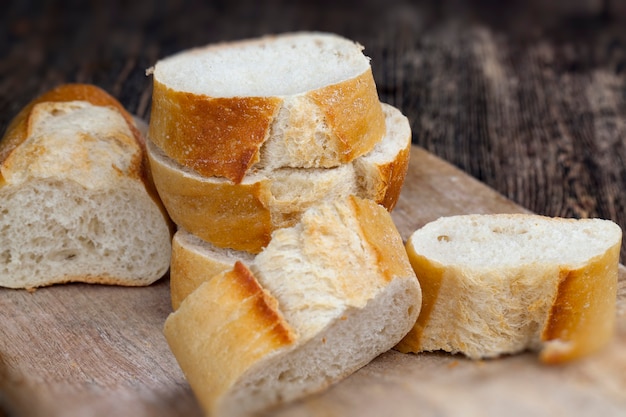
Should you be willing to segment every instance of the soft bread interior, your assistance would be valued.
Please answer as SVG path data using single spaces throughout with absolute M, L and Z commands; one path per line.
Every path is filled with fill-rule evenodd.
M 160 211 L 138 181 L 120 181 L 108 189 L 87 189 L 76 182 L 66 180 L 44 179 L 30 181 L 18 186 L 8 185 L 0 188 L 0 240 L 11 243 L 0 248 L 0 285 L 15 288 L 30 288 L 72 281 L 126 285 L 146 285 L 163 276 L 169 267 L 170 239 L 169 229 Z
M 46 102 L 35 104 L 30 115 L 26 139 L 9 155 L 0 168 L 3 182 L 0 188 L 0 236 L 2 241 L 11 243 L 0 248 L 0 285 L 15 288 L 34 287 L 72 281 L 133 285 L 149 284 L 164 275 L 168 268 L 170 256 L 170 232 L 167 220 L 157 204 L 147 192 L 141 177 L 142 151 L 122 115 L 114 108 L 93 105 L 84 101 Z
M 571 268 L 575 268 L 604 253 L 607 248 L 607 242 L 614 242 L 621 237 L 621 230 L 612 222 L 599 219 L 586 219 L 582 221 L 570 219 L 561 219 L 557 221 L 539 216 L 500 215 L 486 217 L 482 216 L 446 217 L 425 226 L 420 232 L 410 239 L 410 243 L 418 253 L 444 265 L 451 265 L 479 270 L 490 270 L 494 268 L 523 267 L 530 263 L 544 263 L 552 265 L 567 265 Z
M 260 39 L 219 44 L 174 55 L 158 62 L 153 69 L 155 79 L 159 80 L 166 79 L 169 87 L 176 90 L 214 97 L 278 96 L 298 94 L 358 76 L 369 68 L 369 60 L 362 52 L 363 47 L 351 41 L 332 34 L 318 33 L 297 33 L 280 36 L 270 36 Z

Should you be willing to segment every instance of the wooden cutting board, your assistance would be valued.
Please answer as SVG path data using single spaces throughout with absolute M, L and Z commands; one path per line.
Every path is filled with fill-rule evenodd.
M 7 416 L 123 416 L 146 417 L 201 416 L 200 410 L 162 335 L 162 326 L 170 310 L 168 281 L 166 278 L 147 288 L 129 288 L 74 284 L 40 289 L 33 292 L 0 289 L 0 404 Z M 626 271 L 621 267 L 617 311 L 618 321 L 616 337 L 610 346 L 597 355 L 568 365 L 553 367 L 541 365 L 532 353 L 485 361 L 475 361 L 441 353 L 406 355 L 393 351 L 382 355 L 367 366 L 323 393 L 285 406 L 268 415 L 279 416 L 461 416 L 626 416 Z M 440 216 L 464 213 L 518 212 L 525 210 L 450 165 L 419 148 L 413 147 L 407 180 L 393 217 L 404 239 L 420 226 Z

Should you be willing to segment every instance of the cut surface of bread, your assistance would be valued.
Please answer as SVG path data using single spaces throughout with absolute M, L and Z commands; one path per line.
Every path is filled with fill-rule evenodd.
M 475 359 L 517 353 L 527 349 L 539 351 L 541 360 L 547 363 L 559 363 L 583 356 L 602 348 L 611 338 L 614 330 L 617 277 L 622 231 L 615 223 L 605 220 L 551 218 L 526 214 L 501 214 L 497 215 L 471 215 L 444 217 L 428 224 L 414 233 L 406 244 L 408 254 L 423 291 L 423 307 L 415 327 L 398 346 L 399 351 L 412 352 L 441 350 L 462 354 Z
M 328 168 L 347 163 L 370 151 L 385 133 L 385 122 L 368 58 L 362 52 L 362 46 L 336 35 L 316 32 L 298 32 L 219 44 L 188 50 L 160 60 L 148 73 L 153 75 L 153 97 L 149 135 L 154 143 L 170 158 L 204 176 L 226 178 L 237 183 L 253 170 L 262 167 Z
M 413 325 L 420 308 L 420 289 L 405 252 L 401 238 L 388 212 L 371 200 L 349 197 L 309 208 L 296 226 L 275 230 L 270 245 L 245 265 L 241 260 L 234 260 L 235 266 L 213 277 L 206 277 L 182 302 L 177 310 L 168 317 L 164 332 L 172 350 L 204 410 L 211 415 L 237 416 L 259 411 L 321 390 L 347 376 L 396 344 Z M 203 263 L 221 262 L 220 249 L 207 245 L 199 247 L 198 241 L 188 246 L 189 239 L 183 237 L 177 256 L 195 259 L 204 254 Z M 251 298 L 248 288 L 258 288 L 258 298 Z M 225 279 L 233 288 L 222 290 Z
M 368 198 L 382 204 L 390 210 L 395 206 L 407 172 L 411 142 L 411 132 L 407 118 L 393 106 L 382 104 L 387 122 L 387 133 L 372 151 L 351 163 L 332 168 L 266 168 L 248 176 L 239 183 L 216 177 L 204 177 L 184 167 L 165 155 L 160 149 L 148 140 L 148 154 L 155 183 L 164 205 L 174 222 L 193 234 L 219 247 L 225 247 L 257 253 L 269 242 L 272 231 L 278 228 L 293 226 L 306 208 L 320 201 L 339 199 L 353 194 L 363 198 Z
M 162 277 L 168 269 L 171 249 L 169 220 L 155 193 L 151 193 L 146 183 L 143 143 L 138 141 L 124 116 L 116 106 L 96 105 L 84 100 L 68 101 L 73 95 L 71 88 L 63 90 L 66 101 L 40 101 L 32 105 L 21 123 L 22 138 L 11 131 L 6 132 L 11 144 L 0 167 L 0 276 L 0 286 L 15 288 L 31 288 L 74 281 L 123 285 L 147 285 Z M 105 93 L 79 85 L 77 97 L 85 98 L 84 90 L 99 95 Z

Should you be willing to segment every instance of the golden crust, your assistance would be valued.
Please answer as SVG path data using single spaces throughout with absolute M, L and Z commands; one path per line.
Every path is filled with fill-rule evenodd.
M 269 242 L 273 227 L 268 206 L 270 197 L 269 181 L 265 180 L 248 184 L 236 184 L 226 181 L 221 182 L 201 181 L 163 164 L 149 154 L 153 176 L 163 202 L 174 222 L 195 235 L 217 246 L 257 253 Z
M 593 259 L 582 268 L 574 270 L 564 269 L 560 270 L 560 280 L 557 293 L 541 336 L 544 345 L 539 357 L 543 362 L 553 364 L 564 362 L 589 354 L 605 346 L 614 335 L 615 313 L 615 305 L 617 294 L 617 286 L 620 242 L 602 255 Z
M 274 121 L 284 100 L 278 97 L 244 97 L 218 98 L 173 90 L 155 79 L 154 84 L 149 137 L 170 158 L 204 176 L 225 178 L 239 184 L 260 157 L 260 149 L 269 136 Z M 381 107 L 371 69 L 369 69 L 357 77 L 307 93 L 308 97 L 319 107 L 337 143 L 338 159 L 334 165 L 348 163 L 373 149 L 385 134 L 385 117 Z M 323 160 L 327 160 L 322 155 L 318 155 Z
M 274 179 L 265 177 L 237 184 L 229 181 L 215 178 L 202 178 L 196 175 L 188 174 L 180 167 L 163 162 L 162 157 L 153 155 L 159 151 L 150 143 L 148 155 L 152 169 L 152 174 L 163 202 L 174 222 L 195 235 L 219 247 L 225 247 L 252 253 L 259 253 L 269 242 L 272 231 L 276 229 L 278 220 L 272 218 L 272 204 L 276 204 L 273 199 L 271 189 Z M 398 153 L 394 160 L 386 163 L 364 162 L 367 177 L 371 177 L 371 184 L 356 192 L 359 197 L 369 198 L 382 205 L 390 211 L 395 207 L 407 173 L 411 146 L 409 139 L 406 148 Z M 295 212 L 293 219 L 294 223 L 300 213 Z
M 327 125 L 331 126 L 338 139 L 338 147 L 341 163 L 348 163 L 372 150 L 375 145 L 385 136 L 385 117 L 380 103 L 371 69 L 369 69 L 357 77 L 310 92 L 307 95 L 317 104 L 325 116 Z
M 172 241 L 172 249 L 170 269 L 170 288 L 172 307 L 175 311 L 178 309 L 183 300 L 204 282 L 223 272 L 233 268 L 235 261 L 229 262 L 207 257 L 188 249 L 182 245 L 178 237 L 179 230 Z
M 151 117 L 149 135 L 152 141 L 170 157 L 182 165 L 208 177 L 214 176 L 226 178 L 236 183 L 240 182 L 253 164 L 259 160 L 259 149 L 269 134 L 269 129 L 282 100 L 278 98 L 252 97 L 217 98 L 176 91 L 155 80 L 154 81 Z
M 391 217 L 384 207 L 371 200 L 350 196 L 349 200 L 352 206 L 364 237 L 376 255 L 379 269 L 386 280 L 389 281 L 397 277 L 401 277 L 414 276 L 414 272 L 405 251 L 404 245 L 400 235 Z
M 28 137 L 32 127 L 33 109 L 37 104 L 48 102 L 86 101 L 93 105 L 111 107 L 117 110 L 125 120 L 134 138 L 141 150 L 141 157 L 136 163 L 137 165 L 135 171 L 143 183 L 149 195 L 159 208 L 173 231 L 173 226 L 169 223 L 169 218 L 162 204 L 153 182 L 147 160 L 145 139 L 137 127 L 131 114 L 124 108 L 122 104 L 104 90 L 94 85 L 88 84 L 71 83 L 60 85 L 39 96 L 26 105 L 11 121 L 4 135 L 0 140 L 0 167 L 4 164 L 13 151 L 23 143 Z M 0 186 L 5 182 L 0 172 Z
M 408 170 L 410 158 L 411 143 L 409 139 L 407 143 L 407 147 L 399 152 L 394 160 L 386 164 L 382 164 L 377 166 L 379 178 L 377 182 L 378 188 L 372 199 L 386 208 L 390 212 L 394 209 L 398 201 L 403 186 L 405 181 Z
M 439 291 L 444 272 L 444 268 L 434 264 L 424 257 L 416 253 L 412 245 L 407 243 L 406 248 L 410 263 L 414 271 L 419 271 L 419 280 L 422 293 L 422 302 L 420 311 L 416 322 L 414 326 L 402 340 L 396 345 L 395 349 L 403 353 L 416 353 L 422 351 L 422 336 L 425 329 L 429 322 L 431 313 L 438 299 Z
M 586 356 L 606 346 L 613 336 L 615 320 L 615 306 L 617 291 L 620 240 L 602 254 L 585 262 L 580 268 L 574 269 L 562 266 L 548 267 L 544 265 L 530 265 L 524 268 L 524 273 L 541 277 L 546 282 L 552 282 L 547 286 L 555 290 L 540 294 L 548 307 L 541 320 L 545 320 L 543 329 L 539 328 L 540 343 L 525 346 L 539 351 L 539 359 L 545 364 L 558 364 Z M 427 338 L 432 337 L 428 328 L 432 328 L 431 313 L 436 306 L 447 305 L 450 299 L 439 294 L 444 280 L 457 280 L 456 275 L 464 272 L 456 268 L 442 264 L 417 253 L 410 240 L 406 245 L 407 253 L 412 266 L 416 272 L 421 285 L 423 296 L 420 314 L 414 327 L 395 348 L 404 353 L 430 350 L 423 345 L 428 344 Z M 453 326 L 448 331 L 443 331 L 438 335 L 436 344 L 442 348 L 448 339 L 458 343 Z M 529 215 L 521 214 L 501 214 L 514 220 Z M 527 312 L 533 311 L 537 306 L 528 305 Z M 463 352 L 465 347 L 457 345 L 457 350 Z M 494 344 L 485 339 L 484 344 Z M 511 303 L 520 303 L 517 299 Z
M 292 346 L 296 340 L 296 335 L 277 308 L 277 301 L 263 289 L 248 268 L 239 261 L 232 270 L 218 275 L 203 284 L 185 299 L 178 310 L 170 315 L 165 323 L 164 334 L 172 351 L 202 406 L 208 412 L 219 407 L 218 399 L 224 396 L 243 373 L 262 358 L 282 348 Z M 233 356 L 232 351 L 236 351 L 237 355 Z

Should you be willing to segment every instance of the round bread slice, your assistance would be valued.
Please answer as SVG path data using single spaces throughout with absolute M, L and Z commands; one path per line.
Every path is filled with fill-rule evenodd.
M 411 133 L 408 119 L 395 107 L 383 103 L 387 126 L 387 133 L 371 152 L 351 163 L 332 168 L 283 168 L 273 169 L 267 168 L 246 176 L 240 184 L 219 177 L 205 177 L 175 162 L 149 140 L 147 148 L 155 184 L 168 213 L 176 224 L 197 236 L 217 246 L 257 253 L 268 244 L 273 229 L 294 225 L 306 208 L 320 201 L 338 199 L 352 194 L 378 202 L 390 210 L 395 206 L 408 169 L 411 141 Z
M 197 398 L 208 416 L 244 416 L 319 391 L 349 375 L 395 345 L 413 325 L 420 308 L 420 287 L 409 262 L 400 236 L 388 212 L 371 200 L 349 197 L 308 208 L 297 225 L 275 231 L 269 245 L 250 262 L 235 261 L 235 266 L 213 277 L 208 277 L 182 301 L 179 308 L 166 319 L 164 333 L 171 349 Z M 211 264 L 222 262 L 214 246 L 209 246 L 203 251 L 200 239 L 189 246 L 185 237 L 176 256 Z M 172 280 L 179 279 L 173 269 Z
M 401 352 L 444 351 L 463 354 L 474 359 L 495 357 L 528 349 L 540 351 L 540 359 L 547 363 L 564 362 L 592 353 L 608 343 L 614 331 L 618 264 L 622 233 L 620 227 L 611 221 L 596 219 L 580 220 L 544 217 L 530 214 L 500 214 L 496 215 L 471 215 L 444 217 L 414 232 L 406 244 L 408 254 L 423 290 L 423 307 L 415 327 L 397 347 Z
M 95 86 L 71 84 L 58 87 L 33 101 L 13 121 L 0 143 L 0 234 L 0 286 L 12 288 L 32 288 L 70 281 L 134 286 L 150 284 L 165 274 L 169 266 L 171 247 L 171 224 L 146 171 L 144 143 L 130 116 L 114 98 Z
M 149 135 L 154 143 L 170 158 L 204 176 L 225 178 L 239 184 L 254 167 L 328 168 L 347 163 L 372 150 L 385 133 L 385 122 L 368 58 L 362 52 L 362 46 L 334 34 L 311 32 L 298 32 L 241 41 L 227 42 L 184 51 L 159 61 L 147 72 L 153 75 L 153 95 Z

